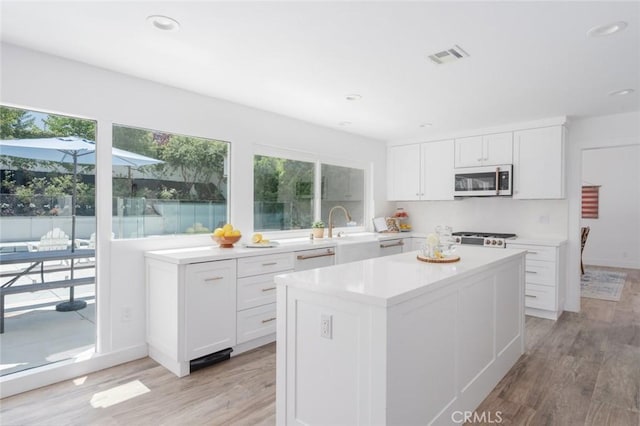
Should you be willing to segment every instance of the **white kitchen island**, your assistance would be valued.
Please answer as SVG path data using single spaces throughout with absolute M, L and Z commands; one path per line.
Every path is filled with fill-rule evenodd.
M 456 252 L 462 259 L 457 263 L 435 264 L 418 261 L 414 252 L 277 276 L 277 425 L 404 425 L 453 424 L 452 416 L 455 412 L 474 410 L 524 352 L 524 279 L 525 251 L 460 246 Z

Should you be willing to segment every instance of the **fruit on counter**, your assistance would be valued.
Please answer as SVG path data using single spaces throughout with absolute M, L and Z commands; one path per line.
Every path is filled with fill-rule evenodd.
M 409 216 L 407 212 L 402 208 L 398 208 L 394 214 L 394 217 L 399 218 L 408 218 Z
M 400 223 L 399 226 L 401 230 L 410 230 L 412 228 L 410 224 L 404 223 Z
M 252 237 L 252 243 L 257 244 L 265 244 L 269 243 L 269 240 L 263 238 L 263 235 L 259 233 L 255 233 Z
M 232 228 L 234 226 L 228 223 L 221 228 L 216 228 L 213 233 L 213 236 L 218 237 L 237 237 L 241 236 L 241 234 L 240 230 Z

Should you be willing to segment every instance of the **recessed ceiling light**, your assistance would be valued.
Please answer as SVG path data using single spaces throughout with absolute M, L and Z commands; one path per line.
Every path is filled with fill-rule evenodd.
M 623 21 L 619 21 L 617 22 L 611 23 L 594 27 L 589 30 L 587 34 L 592 37 L 599 37 L 608 36 L 616 33 L 623 30 L 627 27 L 627 23 Z
M 338 123 L 341 126 L 348 126 L 352 124 L 352 122 L 348 121 L 342 121 Z
M 164 31 L 177 31 L 180 27 L 179 22 L 172 18 L 166 16 L 160 15 L 151 15 L 147 17 L 147 21 L 153 28 Z
M 361 100 L 362 98 L 362 96 L 358 94 L 349 94 L 345 96 L 345 99 L 349 101 L 354 101 Z
M 619 90 L 611 92 L 607 95 L 612 96 L 622 96 L 630 94 L 634 92 L 634 89 L 621 89 L 623 90 Z
M 423 128 L 427 128 L 432 126 L 434 124 L 430 123 L 424 123 L 420 124 L 420 127 Z

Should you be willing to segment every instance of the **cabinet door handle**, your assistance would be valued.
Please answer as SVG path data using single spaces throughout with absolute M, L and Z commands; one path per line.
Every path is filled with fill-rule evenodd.
M 263 324 L 274 321 L 277 319 L 274 317 L 271 318 L 263 320 L 262 321 Z
M 400 241 L 401 242 L 390 244 L 380 244 L 380 248 L 386 248 L 399 246 L 403 246 L 404 244 L 404 242 Z
M 538 296 L 534 295 L 525 294 L 525 297 L 534 298 L 538 298 L 536 297 Z
M 538 252 L 529 250 L 528 249 L 526 253 L 529 254 L 538 254 Z
M 496 167 L 495 178 L 496 191 L 496 195 L 500 195 L 500 168 L 498 167 Z
M 205 278 L 204 281 L 207 282 L 220 280 L 224 278 L 223 276 L 216 276 L 218 277 Z
M 477 158 L 477 161 L 480 162 L 484 159 L 482 158 Z
M 263 263 L 262 266 L 270 266 L 277 265 L 277 262 L 266 262 L 268 263 Z
M 297 258 L 299 260 L 304 260 L 322 257 L 330 256 L 334 256 L 335 254 L 336 253 L 332 251 L 328 251 L 328 252 L 320 254 L 312 255 L 298 255 Z
M 261 291 L 264 292 L 271 291 L 276 289 L 276 287 L 270 287 L 268 288 L 262 288 Z
M 526 270 L 525 272 L 529 274 L 536 274 L 539 272 L 535 271 Z

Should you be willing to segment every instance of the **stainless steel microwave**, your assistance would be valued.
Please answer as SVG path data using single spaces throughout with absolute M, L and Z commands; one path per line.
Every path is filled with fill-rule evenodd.
M 495 166 L 472 167 L 466 168 L 457 168 L 454 172 L 455 179 L 454 184 L 454 196 L 468 197 L 469 196 L 512 196 L 512 177 L 513 165 L 497 165 Z

